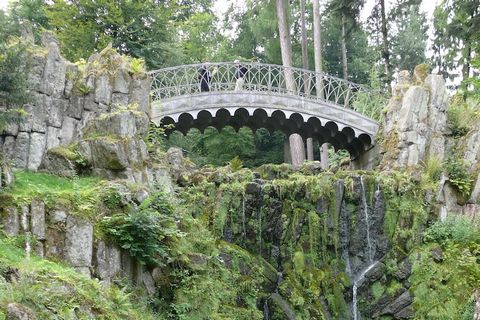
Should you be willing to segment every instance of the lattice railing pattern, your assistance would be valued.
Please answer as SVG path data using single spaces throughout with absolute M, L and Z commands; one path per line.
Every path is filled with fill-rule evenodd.
M 294 95 L 310 99 L 323 101 L 351 109 L 357 109 L 354 102 L 361 96 L 362 102 L 371 100 L 371 96 L 380 94 L 363 86 L 329 75 L 308 70 L 286 67 L 277 65 L 256 63 L 241 63 L 247 70 L 242 87 L 238 89 L 235 74 L 237 66 L 234 62 L 196 64 L 171 67 L 150 72 L 152 79 L 152 97 L 153 101 L 171 98 L 178 96 L 201 93 L 199 76 L 202 66 L 206 66 L 212 76 L 209 86 L 209 92 L 242 91 Z M 355 110 L 364 114 L 366 110 Z

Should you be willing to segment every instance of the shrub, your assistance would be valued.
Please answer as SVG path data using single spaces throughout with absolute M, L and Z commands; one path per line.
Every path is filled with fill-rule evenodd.
M 471 242 L 480 243 L 480 224 L 464 217 L 451 217 L 444 221 L 437 221 L 426 230 L 423 238 L 424 242 L 434 242 L 443 245 L 450 243 L 461 244 L 467 244 Z
M 450 102 L 447 112 L 448 117 L 447 120 L 453 136 L 464 136 L 471 129 L 473 125 L 480 116 L 480 113 L 478 109 L 470 105 L 466 102 L 461 94 L 456 94 L 458 95 L 453 96 Z
M 464 196 L 468 196 L 471 190 L 473 181 L 468 172 L 467 166 L 463 159 L 453 158 L 449 158 L 444 165 L 444 170 L 448 173 L 448 177 L 451 184 L 457 188 L 460 193 Z
M 172 214 L 174 209 L 163 193 L 158 193 L 146 200 L 141 206 L 139 211 L 130 213 L 125 215 L 115 215 L 110 217 L 106 217 L 101 223 L 101 229 L 108 240 L 110 240 L 129 252 L 131 256 L 139 260 L 140 263 L 152 266 L 162 266 L 169 262 L 170 257 L 169 242 L 182 235 L 177 226 Z

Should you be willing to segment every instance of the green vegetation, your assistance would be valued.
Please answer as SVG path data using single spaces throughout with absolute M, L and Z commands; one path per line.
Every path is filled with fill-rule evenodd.
M 96 280 L 91 280 L 81 275 L 70 268 L 53 262 L 35 257 L 26 257 L 24 251 L 9 243 L 13 240 L 0 237 L 0 318 L 4 319 L 6 315 L 6 308 L 9 303 L 19 303 L 31 309 L 36 315 L 38 319 L 69 319 L 76 318 L 85 319 L 94 317 L 101 319 L 158 319 L 153 312 L 144 307 L 146 303 L 126 289 L 120 289 L 115 286 L 103 286 Z
M 32 53 L 28 43 L 18 38 L 11 37 L 4 41 L 0 41 L 0 106 L 7 107 L 8 110 L 0 109 L 0 131 L 1 133 L 7 124 L 20 121 L 25 114 L 22 107 L 31 100 L 28 91 L 29 87 L 28 80 L 28 76 L 31 66 L 31 57 Z
M 451 184 L 457 188 L 457 189 L 464 197 L 468 197 L 471 191 L 474 180 L 473 180 L 468 172 L 468 167 L 464 160 L 458 158 L 452 157 L 448 159 L 444 165 L 444 168 L 448 175 L 449 180 Z
M 176 225 L 173 215 L 173 208 L 165 194 L 161 193 L 157 193 L 142 204 L 139 211 L 129 213 L 125 215 L 117 215 L 106 217 L 100 222 L 100 228 L 105 235 L 106 239 L 111 241 L 117 244 L 128 252 L 141 263 L 152 266 L 165 266 L 171 258 L 169 254 L 169 243 L 182 236 Z
M 466 102 L 463 96 L 458 94 L 453 96 L 451 100 L 447 111 L 448 115 L 448 123 L 452 131 L 452 135 L 455 137 L 460 137 L 465 135 L 472 129 L 474 124 L 479 119 L 480 115 L 479 109 Z

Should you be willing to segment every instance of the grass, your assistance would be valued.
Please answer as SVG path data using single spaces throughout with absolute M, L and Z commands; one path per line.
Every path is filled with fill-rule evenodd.
M 47 208 L 58 206 L 63 206 L 68 209 L 71 214 L 86 218 L 94 222 L 99 218 L 99 209 L 101 202 L 115 192 L 114 188 L 106 182 L 97 177 L 81 177 L 67 178 L 45 173 L 37 173 L 26 171 L 17 171 L 15 174 L 15 183 L 8 189 L 0 194 L 0 201 L 4 207 L 11 205 L 16 206 L 30 204 L 33 199 L 41 199 L 45 204 Z
M 39 319 L 85 319 L 89 318 L 110 319 L 155 319 L 154 315 L 145 308 L 142 303 L 131 294 L 114 286 L 103 286 L 96 280 L 92 280 L 63 265 L 34 257 L 26 257 L 24 251 L 10 244 L 8 240 L 0 238 L 0 320 L 5 318 L 6 308 L 9 303 L 19 303 L 31 309 Z M 9 281 L 3 277 L 8 271 L 16 273 L 15 281 Z

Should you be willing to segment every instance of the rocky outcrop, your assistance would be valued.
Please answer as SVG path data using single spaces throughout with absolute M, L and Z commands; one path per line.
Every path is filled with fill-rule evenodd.
M 417 165 L 431 157 L 436 157 L 442 161 L 445 155 L 445 136 L 448 132 L 447 121 L 447 108 L 448 98 L 444 79 L 439 75 L 429 75 L 425 77 L 420 76 L 417 67 L 414 73 L 415 83 L 410 77 L 408 71 L 400 71 L 398 82 L 393 89 L 392 96 L 388 104 L 384 122 L 383 139 L 381 146 L 382 160 L 380 167 L 384 169 L 409 167 Z
M 42 38 L 44 49 L 36 50 L 33 59 L 33 65 L 29 78 L 32 85 L 31 92 L 32 102 L 24 107 L 28 115 L 23 122 L 16 124 L 10 124 L 0 135 L 0 152 L 5 155 L 6 160 L 13 162 L 14 167 L 36 171 L 39 167 L 48 149 L 62 145 L 66 145 L 79 140 L 83 135 L 85 127 L 91 119 L 103 113 L 112 111 L 115 106 L 136 105 L 138 111 L 145 114 L 149 113 L 149 79 L 146 73 L 134 73 L 130 68 L 129 62 L 110 48 L 92 56 L 86 66 L 70 63 L 61 57 L 58 42 L 53 36 L 47 34 Z M 103 130 L 111 129 L 116 131 L 120 129 L 109 126 Z M 128 132 L 132 129 L 130 125 L 122 129 Z M 132 123 L 121 122 L 123 125 Z M 69 173 L 67 168 L 64 173 Z
M 0 164 L 0 191 L 5 188 L 12 184 L 14 181 L 14 177 L 13 172 L 11 167 L 7 165 L 1 164 L 1 161 Z
M 37 318 L 34 313 L 31 309 L 21 304 L 17 303 L 11 303 L 7 305 L 7 312 L 6 319 L 9 320 L 36 320 Z

